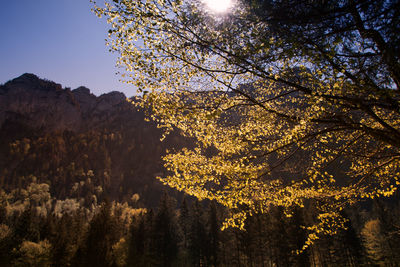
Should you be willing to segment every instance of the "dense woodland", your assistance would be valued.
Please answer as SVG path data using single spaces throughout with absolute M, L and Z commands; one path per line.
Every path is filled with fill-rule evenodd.
M 139 95 L 131 100 L 118 91 L 95 97 L 85 86 L 72 90 L 28 73 L 0 86 L 0 266 L 7 266 L 361 266 L 400 266 L 400 27 L 400 0 L 326 0 L 322 1 L 274 0 L 237 0 L 222 13 L 210 9 L 209 2 L 201 0 L 180 1 L 160 0 L 106 0 L 103 7 L 92 1 L 94 13 L 110 22 L 106 44 L 118 55 L 117 63 L 122 79 L 136 87 Z
M 268 213 L 254 214 L 246 220 L 243 230 L 232 228 L 221 230 L 224 221 L 229 215 L 229 211 L 212 201 L 198 201 L 162 185 L 154 176 L 165 171 L 159 158 L 167 147 L 190 145 L 189 141 L 174 135 L 164 143 L 159 142 L 160 132 L 155 125 L 145 121 L 142 112 L 125 110 L 132 120 L 124 121 L 121 116 L 111 118 L 104 115 L 103 127 L 89 127 L 80 131 L 63 130 L 55 131 L 45 128 L 31 128 L 32 123 L 17 116 L 10 117 L 3 122 L 1 130 L 0 157 L 0 266 L 374 266 L 396 266 L 400 261 L 400 220 L 398 194 L 389 199 L 364 202 L 342 213 L 347 220 L 346 229 L 333 236 L 325 235 L 302 253 L 297 253 L 303 246 L 309 232 L 302 226 L 310 225 L 315 221 L 317 214 L 314 202 L 308 202 L 305 209 L 293 209 L 288 213 L 281 208 L 272 208 Z M 52 103 L 52 97 L 47 97 L 45 103 Z
M 296 253 L 303 245 L 306 239 L 306 231 L 301 227 L 308 220 L 312 220 L 313 211 L 312 206 L 305 212 L 295 209 L 288 217 L 280 208 L 274 208 L 267 214 L 255 215 L 247 219 L 243 230 L 229 228 L 221 232 L 221 223 L 227 212 L 213 202 L 202 203 L 184 198 L 181 204 L 164 193 L 157 207 L 151 208 L 138 208 L 140 200 L 139 195 L 134 195 L 126 202 L 109 201 L 106 197 L 102 203 L 96 203 L 96 195 L 84 195 L 80 198 L 55 199 L 49 192 L 49 185 L 45 183 L 40 184 L 34 181 L 25 188 L 20 188 L 8 193 L 2 192 L 0 214 L 0 257 L 2 266 L 396 266 L 400 260 L 399 210 L 398 202 L 375 201 L 370 208 L 358 207 L 343 214 L 348 219 L 347 230 L 343 230 L 334 236 L 325 236 L 301 253 Z M 97 192 L 101 191 L 99 186 Z

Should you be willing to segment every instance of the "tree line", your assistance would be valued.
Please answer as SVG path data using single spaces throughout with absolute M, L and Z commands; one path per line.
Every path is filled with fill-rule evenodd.
M 295 209 L 288 214 L 283 208 L 273 208 L 267 213 L 254 214 L 246 219 L 243 229 L 231 228 L 221 230 L 223 220 L 228 217 L 228 210 L 212 201 L 200 202 L 192 198 L 185 198 L 180 204 L 166 193 L 162 197 L 157 207 L 148 209 L 138 208 L 139 195 L 133 195 L 128 202 L 121 202 L 105 200 L 100 203 L 91 203 L 81 199 L 73 198 L 61 200 L 51 196 L 48 185 L 33 181 L 27 188 L 12 191 L 8 193 L 2 190 L 0 196 L 0 266 L 7 266 L 374 266 L 395 266 L 400 262 L 399 202 L 394 200 L 385 202 L 377 200 L 364 207 L 358 206 L 341 214 L 346 220 L 346 226 L 333 236 L 324 235 L 305 250 L 299 252 L 307 239 L 307 229 L 303 226 L 313 221 L 317 212 L 313 204 L 308 205 L 307 210 Z

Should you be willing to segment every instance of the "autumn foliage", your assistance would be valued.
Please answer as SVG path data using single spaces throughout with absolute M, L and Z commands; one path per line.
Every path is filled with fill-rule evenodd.
M 163 159 L 171 174 L 160 178 L 164 183 L 202 199 L 213 199 L 231 209 L 232 213 L 226 224 L 243 226 L 246 216 L 266 212 L 273 206 L 280 206 L 288 211 L 295 206 L 305 207 L 311 200 L 319 209 L 316 223 L 308 226 L 309 238 L 305 247 L 322 234 L 332 234 L 345 226 L 345 219 L 339 214 L 343 208 L 361 200 L 393 195 L 398 186 L 400 135 L 399 92 L 400 88 L 399 1 L 261 1 L 236 1 L 236 6 L 226 13 L 218 15 L 207 12 L 202 1 L 177 1 L 159 0 L 137 1 L 120 0 L 107 3 L 106 8 L 95 7 L 96 14 L 106 16 L 110 24 L 108 45 L 118 54 L 122 77 L 143 92 L 143 106 L 152 108 L 151 116 L 168 132 L 178 128 L 185 136 L 196 138 L 196 147 L 171 152 Z

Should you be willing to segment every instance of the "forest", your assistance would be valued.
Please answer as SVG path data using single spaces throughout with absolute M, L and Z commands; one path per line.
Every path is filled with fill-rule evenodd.
M 108 49 L 116 54 L 120 78 L 137 89 L 136 95 L 128 99 L 120 92 L 112 92 L 96 97 L 85 86 L 73 90 L 31 74 L 26 74 L 0 85 L 0 265 L 9 266 L 398 266 L 400 262 L 400 202 L 398 190 L 400 183 L 400 0 L 287 1 L 281 0 L 236 0 L 224 9 L 204 0 L 107 0 L 100 2 L 92 0 L 94 13 L 108 21 Z
M 399 201 L 374 201 L 369 208 L 359 206 L 344 212 L 343 216 L 347 218 L 346 228 L 333 236 L 323 236 L 303 252 L 298 252 L 306 240 L 306 231 L 300 227 L 313 217 L 312 205 L 305 211 L 298 209 L 292 211 L 291 216 L 287 216 L 281 208 L 274 208 L 267 214 L 257 214 L 247 219 L 243 230 L 232 228 L 221 231 L 221 226 L 227 210 L 213 202 L 201 202 L 185 198 L 179 203 L 164 192 L 158 205 L 152 208 L 140 208 L 140 196 L 135 194 L 125 202 L 105 200 L 97 203 L 96 198 L 102 190 L 99 185 L 93 195 L 88 192 L 80 198 L 57 199 L 49 193 L 49 185 L 45 183 L 37 183 L 32 176 L 33 181 L 25 188 L 20 188 L 7 193 L 1 192 L 0 223 L 0 266 L 7 266 L 396 266 L 400 259 L 399 210 Z M 83 191 L 83 183 L 72 189 Z
M 135 124 L 123 123 L 123 116 L 112 119 L 100 129 L 86 129 L 81 132 L 55 131 L 44 128 L 32 129 L 17 119 L 8 119 L 1 128 L 2 140 L 7 140 L 1 145 L 0 236 L 0 266 L 375 266 L 396 266 L 400 259 L 399 198 L 397 194 L 388 199 L 375 199 L 344 210 L 341 215 L 346 219 L 345 227 L 332 236 L 324 235 L 302 252 L 309 231 L 304 227 L 315 222 L 318 212 L 314 203 L 308 202 L 306 208 L 294 208 L 288 212 L 281 207 L 272 208 L 268 213 L 258 213 L 246 219 L 243 229 L 233 228 L 222 229 L 223 223 L 230 215 L 230 210 L 214 201 L 199 201 L 195 198 L 170 189 L 157 181 L 153 171 L 164 172 L 159 154 L 169 146 L 177 147 L 191 144 L 183 138 L 163 142 L 159 141 L 161 134 L 154 124 L 145 122 L 142 112 L 133 111 L 128 118 L 136 118 Z M 50 94 L 45 103 L 50 103 L 54 100 Z

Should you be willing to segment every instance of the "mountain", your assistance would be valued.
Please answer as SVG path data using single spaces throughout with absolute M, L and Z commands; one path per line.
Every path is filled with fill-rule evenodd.
M 132 112 L 131 105 L 127 102 L 124 94 L 119 92 L 113 92 L 97 97 L 90 93 L 89 89 L 84 87 L 80 87 L 72 91 L 68 88 L 62 89 L 61 85 L 53 82 L 40 79 L 33 74 L 23 74 L 23 75 L 6 83 L 6 84 L 0 87 L 0 128 L 11 122 L 19 122 L 36 129 L 42 128 L 46 131 L 57 131 L 70 130 L 76 132 L 81 132 L 91 128 L 107 127 L 110 121 L 123 117 L 123 112 Z
M 143 111 L 139 110 L 127 100 L 124 94 L 119 92 L 111 92 L 98 97 L 90 93 L 88 88 L 82 87 L 72 90 L 54 82 L 41 79 L 33 74 L 25 74 L 0 86 L 0 158 L 0 188 L 7 190 L 24 187 L 33 180 L 51 185 L 51 193 L 59 198 L 77 197 L 77 195 L 88 198 L 100 190 L 101 196 L 117 200 L 129 199 L 133 194 L 139 194 L 143 204 L 147 206 L 156 206 L 163 190 L 169 190 L 171 194 L 178 196 L 177 192 L 167 188 L 155 178 L 165 172 L 161 158 L 167 148 L 181 146 L 186 142 L 176 133 L 163 142 L 160 141 L 161 133 L 154 122 L 147 122 Z

